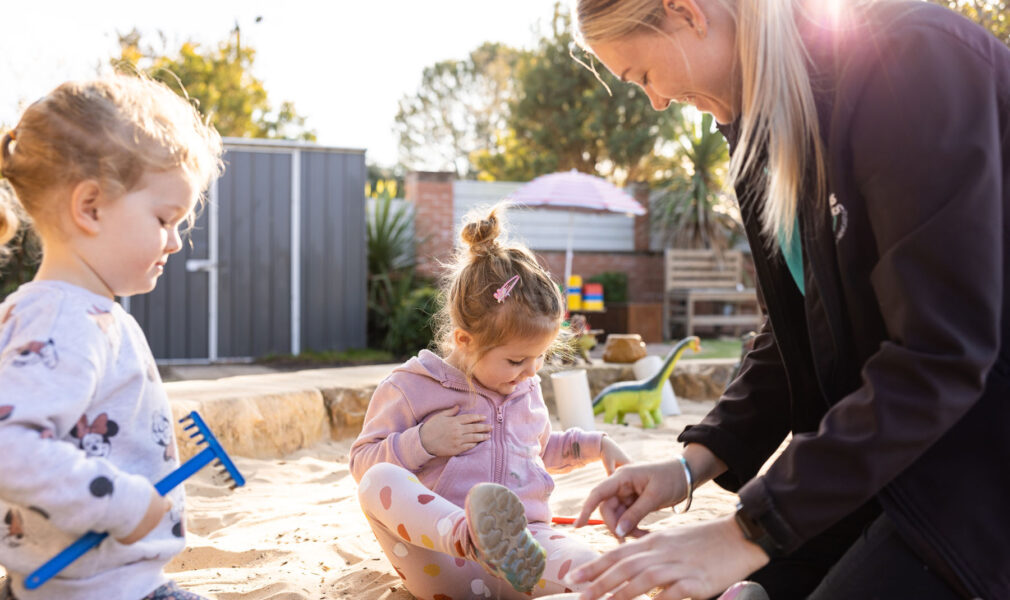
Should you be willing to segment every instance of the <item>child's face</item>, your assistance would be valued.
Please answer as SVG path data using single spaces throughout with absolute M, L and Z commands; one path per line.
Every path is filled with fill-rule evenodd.
M 181 168 L 162 172 L 148 172 L 141 179 L 137 187 L 109 203 L 103 210 L 101 228 L 91 248 L 91 265 L 115 296 L 127 296 L 152 291 L 169 256 L 181 250 L 179 227 L 195 207 L 199 193 Z
M 557 332 L 552 332 L 539 337 L 524 339 L 514 339 L 503 345 L 495 347 L 485 354 L 474 366 L 473 376 L 480 384 L 503 395 L 507 395 L 513 392 L 518 384 L 534 375 L 543 365 L 545 353 L 555 339 Z

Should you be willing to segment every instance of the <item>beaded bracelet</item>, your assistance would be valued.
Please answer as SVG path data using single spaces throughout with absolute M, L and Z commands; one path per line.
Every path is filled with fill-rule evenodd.
M 677 514 L 682 514 L 687 512 L 690 508 L 693 497 L 693 490 L 694 486 L 692 473 L 686 460 L 682 455 L 678 454 L 675 457 L 680 463 L 682 465 L 687 485 L 687 492 L 686 501 L 682 508 L 674 507 L 674 512 Z

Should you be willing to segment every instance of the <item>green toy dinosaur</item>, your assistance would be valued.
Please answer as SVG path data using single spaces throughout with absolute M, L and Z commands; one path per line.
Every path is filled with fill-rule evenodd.
M 661 369 L 652 377 L 646 380 L 616 382 L 606 387 L 593 399 L 594 415 L 605 413 L 604 422 L 625 424 L 624 417 L 625 413 L 637 412 L 641 418 L 643 428 L 652 428 L 662 421 L 662 415 L 660 411 L 663 384 L 670 376 L 678 359 L 685 349 L 690 346 L 694 352 L 700 352 L 700 338 L 692 336 L 681 340 L 668 354 Z

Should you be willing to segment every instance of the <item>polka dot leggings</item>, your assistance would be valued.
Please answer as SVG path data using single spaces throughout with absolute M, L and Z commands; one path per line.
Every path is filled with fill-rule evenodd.
M 509 583 L 491 575 L 478 564 L 466 558 L 469 545 L 464 509 L 429 491 L 410 471 L 389 463 L 379 463 L 369 469 L 360 482 L 358 492 L 360 503 L 385 554 L 411 594 L 420 600 L 530 599 L 530 595 L 516 592 Z M 560 581 L 570 570 L 597 557 L 598 553 L 582 540 L 568 536 L 543 522 L 529 524 L 529 529 L 548 554 L 543 577 L 534 588 L 532 598 L 569 591 Z
M 142 600 L 206 600 L 204 597 L 182 590 L 173 580 L 167 584 L 160 587 Z

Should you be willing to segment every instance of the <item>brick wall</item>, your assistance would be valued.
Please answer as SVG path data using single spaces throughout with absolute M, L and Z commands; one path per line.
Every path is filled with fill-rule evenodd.
M 454 229 L 453 216 L 453 182 L 456 174 L 449 172 L 409 172 L 405 182 L 405 199 L 414 205 L 415 225 L 415 236 L 419 241 L 416 248 L 417 272 L 425 276 L 437 276 L 439 272 L 438 261 L 446 261 L 452 256 Z
M 648 252 L 650 248 L 650 230 L 651 226 L 650 219 L 648 212 L 650 205 L 649 199 L 650 191 L 648 184 L 641 182 L 637 182 L 629 185 L 627 190 L 646 210 L 646 214 L 634 217 L 634 237 L 635 243 L 634 247 L 636 252 Z
M 453 188 L 454 174 L 445 172 L 411 172 L 406 176 L 405 189 L 406 200 L 414 205 L 415 217 L 415 234 L 420 241 L 416 249 L 418 273 L 427 276 L 439 275 L 438 261 L 450 259 L 454 243 L 455 225 L 453 221 Z M 649 252 L 649 217 L 645 215 L 635 218 L 635 252 L 574 252 L 572 273 L 581 275 L 584 279 L 606 271 L 620 271 L 628 274 L 628 295 L 631 302 L 662 302 L 662 282 L 663 257 L 661 253 Z M 559 283 L 564 273 L 565 252 L 537 250 L 536 254 Z M 636 184 L 630 191 L 643 206 L 648 207 L 649 187 L 643 184 Z
M 608 253 L 576 252 L 573 256 L 572 273 L 580 275 L 585 279 L 606 271 L 616 271 L 628 273 L 628 299 L 632 302 L 662 302 L 663 282 L 663 255 L 658 253 L 631 252 L 625 253 Z M 536 251 L 537 257 L 550 271 L 556 280 L 560 281 L 564 275 L 565 252 Z

